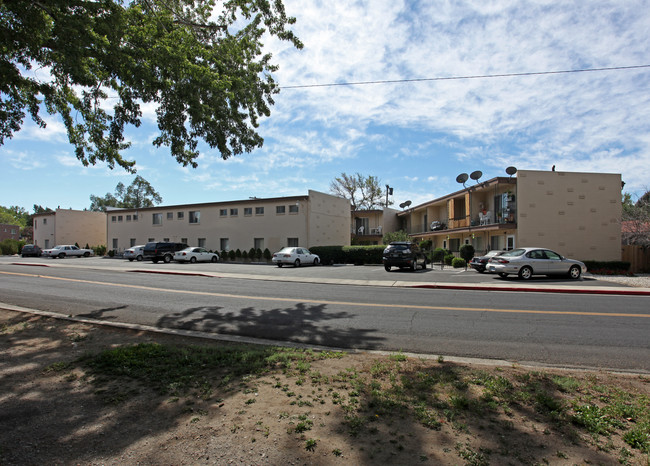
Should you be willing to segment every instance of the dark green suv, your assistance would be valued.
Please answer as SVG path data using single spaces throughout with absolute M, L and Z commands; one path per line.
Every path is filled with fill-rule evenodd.
M 143 249 L 143 258 L 146 260 L 151 260 L 155 263 L 162 259 L 165 263 L 169 263 L 173 258 L 176 251 L 182 250 L 188 247 L 188 245 L 184 243 L 168 242 L 148 242 Z
M 390 272 L 391 267 L 395 266 L 401 268 L 407 268 L 413 271 L 415 271 L 420 265 L 422 269 L 426 269 L 426 258 L 417 244 L 409 242 L 392 242 L 384 249 L 382 260 L 386 271 Z

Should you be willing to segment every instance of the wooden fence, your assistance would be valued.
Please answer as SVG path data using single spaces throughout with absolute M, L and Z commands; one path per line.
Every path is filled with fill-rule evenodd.
M 622 261 L 630 262 L 630 272 L 635 273 L 650 273 L 650 248 L 645 249 L 640 246 L 634 245 L 622 245 Z

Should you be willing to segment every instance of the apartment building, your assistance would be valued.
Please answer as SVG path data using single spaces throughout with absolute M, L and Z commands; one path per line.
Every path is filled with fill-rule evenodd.
M 350 245 L 350 204 L 348 200 L 311 190 L 307 195 L 271 198 L 250 198 L 246 200 L 163 206 L 135 209 L 114 209 L 107 211 L 106 227 L 107 248 L 119 252 L 133 246 L 153 241 L 165 241 L 182 242 L 194 246 L 201 246 L 214 251 L 231 250 L 268 249 L 273 252 L 285 246 Z
M 0 242 L 9 239 L 16 240 L 20 240 L 20 232 L 21 228 L 19 225 L 7 224 L 0 224 Z
M 400 224 L 398 216 L 399 211 L 391 208 L 385 208 L 383 209 L 360 210 L 352 211 L 351 216 L 351 232 L 353 244 L 376 245 L 382 243 L 384 233 L 398 231 Z
M 417 241 L 432 240 L 434 248 L 441 247 L 456 253 L 462 244 L 471 244 L 479 254 L 492 249 L 500 250 L 526 246 L 547 247 L 565 256 L 581 260 L 597 260 L 608 261 L 621 259 L 621 174 L 519 170 L 515 176 L 494 178 L 483 182 L 469 181 L 464 189 L 398 213 L 403 228 Z
M 85 211 L 58 208 L 54 211 L 37 214 L 33 215 L 33 231 L 34 243 L 44 249 L 51 248 L 58 244 L 77 244 L 82 247 L 86 245 L 92 246 L 106 245 L 106 214 L 102 212 Z

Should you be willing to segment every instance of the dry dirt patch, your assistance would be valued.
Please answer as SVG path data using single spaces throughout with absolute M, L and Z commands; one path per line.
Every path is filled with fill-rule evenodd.
M 640 376 L 543 370 L 515 367 L 468 366 L 401 355 L 294 353 L 281 350 L 267 366 L 247 372 L 203 361 L 188 376 L 156 373 L 157 354 L 147 354 L 145 375 L 125 359 L 123 372 L 112 355 L 110 370 L 97 366 L 100 355 L 113 348 L 186 348 L 187 352 L 174 353 L 174 367 L 195 364 L 196 347 L 208 351 L 227 349 L 245 358 L 248 350 L 227 343 L 89 325 L 0 310 L 0 464 L 475 464 L 650 464 L 649 454 L 625 441 L 623 436 L 650 420 L 640 404 L 647 403 L 650 392 L 650 378 Z M 629 407 L 624 416 L 607 410 L 616 402 Z

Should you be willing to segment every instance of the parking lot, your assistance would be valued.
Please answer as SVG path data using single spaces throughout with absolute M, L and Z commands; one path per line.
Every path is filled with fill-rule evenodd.
M 588 273 L 578 280 L 560 277 L 535 276 L 531 280 L 523 281 L 512 276 L 504 279 L 492 274 L 485 273 L 481 274 L 471 269 L 455 269 L 449 266 L 442 267 L 438 264 L 428 265 L 427 269 L 414 271 L 395 269 L 387 273 L 381 265 L 366 265 L 360 266 L 348 265 L 285 267 L 279 268 L 271 264 L 226 262 L 212 263 L 154 263 L 150 261 L 133 262 L 119 258 L 100 257 L 59 259 L 10 256 L 2 256 L 0 263 L 9 264 L 56 267 L 91 268 L 129 272 L 202 274 L 235 278 L 316 282 L 384 286 L 414 286 L 441 285 L 465 287 L 479 286 L 500 288 L 504 287 L 525 288 L 536 287 L 542 289 L 550 287 L 581 289 L 591 289 L 595 287 L 620 287 L 621 285 L 595 277 Z

